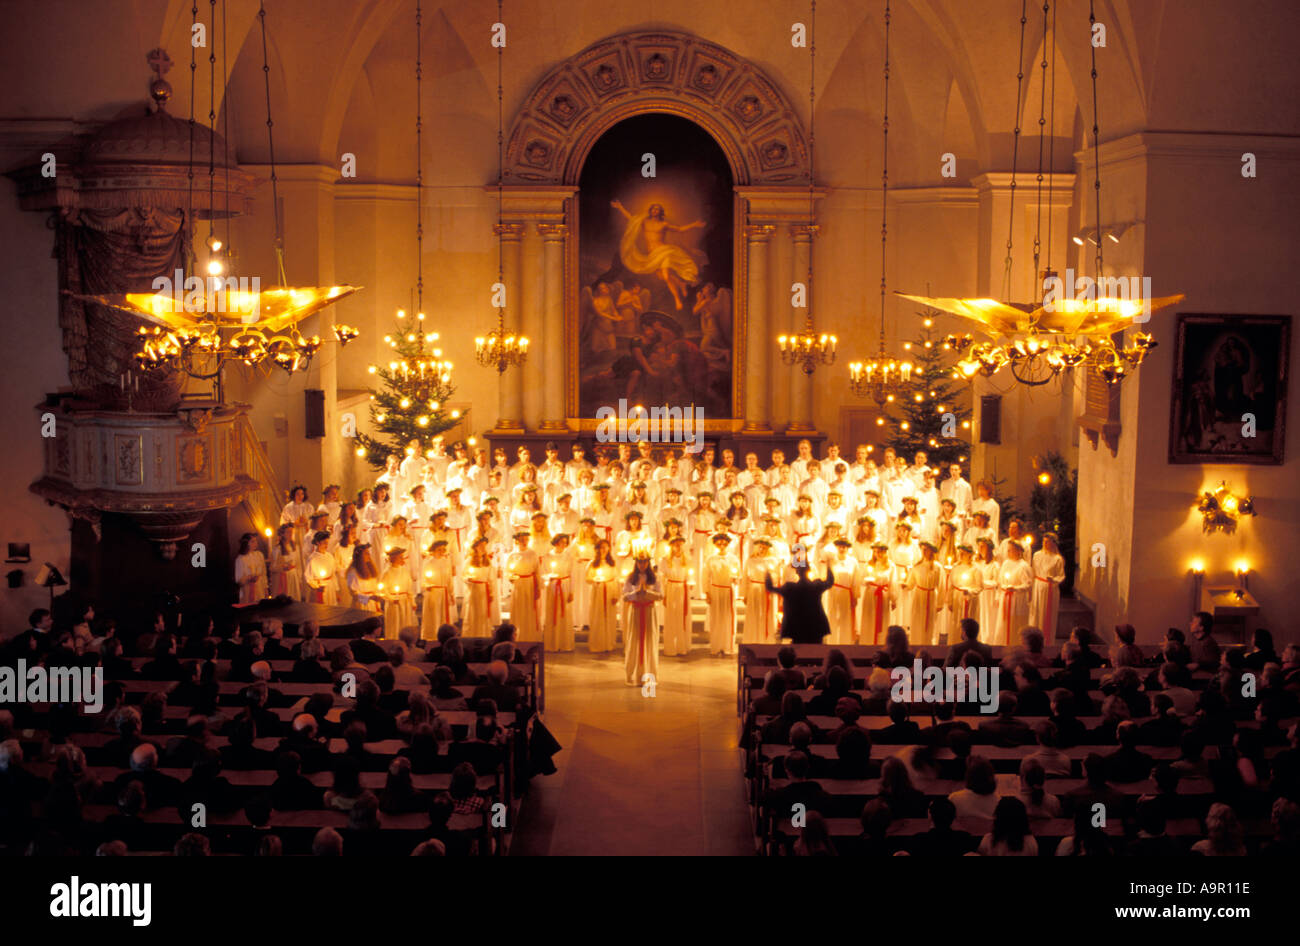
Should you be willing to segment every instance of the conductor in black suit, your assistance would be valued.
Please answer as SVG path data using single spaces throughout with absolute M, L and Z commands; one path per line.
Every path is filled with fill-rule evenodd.
M 776 588 L 769 575 L 764 579 L 767 591 L 780 595 L 783 601 L 783 617 L 779 632 L 781 637 L 790 639 L 795 643 L 809 643 L 820 644 L 830 632 L 829 623 L 823 608 L 822 594 L 833 585 L 833 578 L 819 581 L 809 579 L 806 552 L 801 543 L 792 548 L 794 569 L 798 577 L 796 581 L 788 582 Z

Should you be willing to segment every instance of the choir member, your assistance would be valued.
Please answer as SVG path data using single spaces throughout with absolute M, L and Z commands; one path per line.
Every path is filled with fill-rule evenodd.
M 987 480 L 981 480 L 976 486 L 977 498 L 972 501 L 970 507 L 972 516 L 981 511 L 986 513 L 988 517 L 987 528 L 991 529 L 995 537 L 1000 534 L 1000 523 L 1001 507 L 993 497 L 993 485 Z
M 446 539 L 438 539 L 432 543 L 424 560 L 423 607 L 421 618 L 421 638 L 427 641 L 436 639 L 438 629 L 444 624 L 454 624 L 457 619 L 457 608 L 453 580 L 457 567 L 457 562 L 450 554 L 449 544 Z
M 493 566 L 488 550 L 488 540 L 481 536 L 475 538 L 470 547 L 470 556 L 465 571 L 465 598 L 462 631 L 463 637 L 486 638 L 492 636 L 492 602 L 495 596 Z
M 581 442 L 576 440 L 571 443 L 571 459 L 565 463 L 565 478 L 570 488 L 575 489 L 581 485 L 581 475 L 583 471 L 590 471 L 593 465 L 585 459 L 585 447 Z
M 553 535 L 562 533 L 570 537 L 576 536 L 581 515 L 571 507 L 572 497 L 572 492 L 566 489 L 556 497 L 556 504 L 548 522 L 548 531 Z
M 997 536 L 995 532 L 989 525 L 990 520 L 988 511 L 983 508 L 972 513 L 971 523 L 967 527 L 962 539 L 963 542 L 977 548 L 980 541 L 987 538 L 995 549 L 997 544 Z
M 774 557 L 781 564 L 777 573 L 783 577 L 783 568 L 789 564 L 790 556 L 790 548 L 784 537 L 782 520 L 776 515 L 770 514 L 763 517 L 763 537 L 768 539 Z M 781 583 L 774 578 L 774 583 Z
M 910 478 L 915 489 L 920 490 L 924 487 L 925 473 L 934 474 L 928 464 L 928 454 L 924 451 L 917 451 L 914 455 L 913 465 L 905 470 L 906 475 Z
M 996 556 L 1001 561 L 1005 561 L 1008 556 L 1008 549 L 1010 545 L 1017 544 L 1021 546 L 1023 554 L 1021 557 L 1027 561 L 1032 549 L 1033 537 L 1024 533 L 1022 521 L 1018 519 L 1012 519 L 1008 525 L 1008 534 L 998 546 Z
M 301 550 L 294 539 L 295 525 L 291 522 L 283 522 L 278 528 L 275 541 L 271 545 L 271 558 L 269 566 L 270 580 L 270 595 L 275 596 L 286 596 L 295 601 L 302 600 L 302 559 Z
M 352 600 L 347 578 L 347 573 L 352 564 L 355 550 L 360 543 L 357 524 L 353 523 L 345 526 L 340 519 L 340 529 L 337 542 L 332 550 L 336 560 L 336 568 L 335 573 L 338 579 L 338 597 L 340 601 Z M 369 545 L 365 554 L 369 554 Z M 303 569 L 307 567 L 304 560 Z
M 772 465 L 766 470 L 766 483 L 769 488 L 775 487 L 781 482 L 780 470 L 787 468 L 784 451 L 780 449 L 772 449 L 771 454 Z
M 255 533 L 245 533 L 241 538 L 237 557 L 234 564 L 235 580 L 239 588 L 239 605 L 255 604 L 267 596 L 267 571 L 265 558 L 257 546 L 258 539 Z
M 704 562 L 709 557 L 711 536 L 715 534 L 720 516 L 717 510 L 712 506 L 713 494 L 706 489 L 696 495 L 697 506 L 690 516 L 689 535 L 691 546 L 691 553 L 695 561 L 695 568 L 698 575 L 703 576 Z M 701 597 L 708 593 L 701 577 Z
M 958 546 L 958 560 L 949 573 L 948 590 L 946 601 L 949 616 L 947 642 L 950 646 L 960 640 L 960 622 L 968 618 L 979 621 L 981 614 L 981 602 L 984 590 L 984 580 L 981 568 L 974 563 L 973 550 L 970 545 L 963 543 Z
M 447 515 L 444 526 L 453 534 L 451 553 L 458 558 L 463 557 L 466 547 L 466 542 L 472 522 L 473 509 L 461 502 L 462 487 L 450 484 L 445 491 Z
M 621 586 L 620 576 L 611 551 L 612 546 L 608 540 L 601 538 L 596 541 L 594 560 L 588 568 L 585 578 L 590 590 L 588 648 L 590 653 L 607 653 L 614 648 L 620 599 L 617 589 Z
M 594 560 L 597 538 L 594 519 L 590 516 L 584 516 L 580 521 L 576 536 L 570 550 L 572 568 L 570 585 L 574 598 L 571 610 L 574 629 L 583 628 L 589 626 L 590 587 L 586 581 L 587 569 Z
M 337 484 L 332 484 L 325 487 L 322 493 L 322 501 L 317 508 L 317 512 L 325 512 L 329 517 L 329 521 L 332 525 L 338 521 L 341 509 L 341 504 L 339 500 L 340 488 Z
M 428 523 L 432 512 L 432 505 L 425 500 L 426 487 L 422 482 L 418 482 L 411 487 L 409 497 L 403 505 L 401 512 L 407 518 L 407 529 L 411 540 L 409 553 L 413 572 L 418 575 L 422 574 L 423 555 L 428 543 L 427 536 Z
M 336 576 L 338 564 L 329 548 L 330 534 L 322 531 L 314 534 L 312 541 L 313 552 L 307 560 L 305 568 L 305 580 L 310 589 L 310 600 L 316 603 L 334 605 L 338 603 L 338 586 Z
M 838 489 L 830 489 L 827 493 L 826 506 L 822 515 L 823 525 L 833 522 L 838 524 L 842 534 L 847 534 L 849 510 L 843 501 L 843 493 Z
M 909 604 L 909 635 L 912 642 L 924 645 L 938 644 L 938 609 L 940 605 L 939 594 L 942 571 L 935 560 L 936 546 L 932 541 L 922 540 L 920 544 L 922 558 L 908 572 L 904 585 Z
M 412 581 L 406 546 L 394 545 L 388 553 L 388 566 L 379 584 L 379 590 L 384 600 L 384 639 L 396 639 L 399 631 L 405 628 L 416 626 Z
M 883 540 L 888 534 L 889 526 L 889 514 L 880 505 L 880 494 L 876 488 L 867 488 L 863 492 L 861 516 L 869 518 L 875 523 L 875 534 Z
M 801 543 L 810 548 L 817 538 L 822 528 L 820 522 L 813 512 L 813 499 L 808 493 L 800 493 L 797 498 L 795 511 L 790 520 L 788 530 L 792 546 Z
M 542 637 L 538 619 L 541 588 L 538 578 L 539 556 L 530 546 L 530 532 L 521 530 L 514 532 L 515 550 L 508 558 L 506 566 L 511 586 L 511 622 L 517 628 L 519 641 L 540 641 Z
M 752 552 L 742 571 L 742 592 L 745 603 L 745 640 L 750 643 L 779 643 L 777 636 L 779 596 L 767 591 L 766 580 L 769 576 L 774 584 L 779 584 L 782 572 L 782 563 L 772 555 L 772 542 L 764 536 L 753 539 Z
M 692 623 L 690 613 L 691 590 L 694 585 L 694 571 L 686 550 L 686 538 L 680 534 L 673 534 L 667 539 L 668 553 L 659 562 L 659 570 L 664 586 L 663 648 L 665 656 L 684 656 L 690 652 Z
M 628 616 L 624 635 L 626 684 L 636 686 L 657 680 L 658 668 L 659 634 L 654 612 L 654 604 L 663 598 L 663 593 L 650 559 L 649 550 L 641 549 L 636 556 L 632 570 L 623 583 L 623 595 Z
M 665 533 L 666 522 L 671 519 L 676 519 L 681 524 L 686 522 L 690 514 L 682 502 L 682 490 L 678 485 L 672 484 L 665 487 L 663 493 L 665 500 L 657 514 L 658 534 L 662 537 Z
M 996 630 L 990 643 L 994 645 L 1006 645 L 1018 638 L 1019 631 L 1028 624 L 1030 599 L 1033 582 L 1033 573 L 1031 567 L 1024 559 L 1025 553 L 1023 545 L 1018 541 L 1003 542 L 1006 556 L 999 569 L 997 581 L 998 597 Z
M 709 636 L 709 650 L 712 655 L 731 655 L 735 653 L 735 632 L 736 628 L 735 611 L 736 584 L 739 574 L 739 564 L 736 558 L 727 550 L 732 538 L 726 532 L 719 532 L 711 539 L 715 550 L 705 561 L 701 576 L 701 584 L 704 588 L 708 604 L 706 620 Z
M 858 639 L 861 644 L 883 645 L 887 631 L 891 623 L 890 613 L 897 596 L 894 564 L 889 560 L 887 543 L 881 540 L 872 543 L 871 557 L 859 572 L 860 601 Z
M 533 513 L 529 527 L 529 538 L 528 545 L 537 555 L 539 559 L 551 550 L 551 534 L 548 527 L 549 517 L 546 512 L 540 511 Z
M 569 534 L 560 532 L 551 539 L 551 548 L 544 557 L 540 565 L 544 581 L 544 594 L 542 619 L 544 648 L 549 651 L 572 651 L 574 647 L 574 630 L 572 612 L 572 604 L 574 599 L 572 554 L 569 545 Z
M 741 569 L 743 570 L 749 543 L 754 530 L 753 521 L 744 493 L 737 488 L 729 494 L 729 505 L 725 514 L 727 525 L 726 531 L 732 536 L 735 550 Z
M 968 515 L 971 508 L 973 498 L 971 486 L 962 476 L 962 466 L 958 463 L 952 463 L 949 467 L 949 475 L 941 484 L 939 490 L 941 498 L 952 500 L 957 515 L 964 517 Z
M 808 439 L 800 439 L 797 443 L 797 457 L 790 464 L 792 475 L 796 483 L 801 484 L 809 478 L 809 467 L 812 462 L 816 462 L 813 457 L 811 443 Z
M 289 500 L 283 508 L 281 513 L 280 522 L 292 524 L 295 532 L 295 542 L 299 548 L 303 548 L 309 535 L 308 528 L 309 519 L 316 511 L 307 500 L 308 492 L 305 486 L 297 485 L 290 490 Z
M 997 625 L 998 597 L 998 577 L 1000 566 L 994 555 L 994 539 L 987 537 L 981 537 L 976 544 L 975 566 L 980 574 L 983 590 L 980 596 L 978 619 L 985 642 L 995 634 Z
M 921 519 L 922 525 L 922 537 L 928 539 L 937 545 L 940 516 L 940 509 L 941 499 L 938 491 L 934 485 L 934 471 L 928 468 L 921 474 L 922 480 L 921 486 L 916 490 L 917 512 Z
M 611 490 L 608 482 L 597 482 L 593 488 L 594 503 L 587 513 L 593 518 L 598 536 L 612 544 L 615 513 L 610 503 L 611 497 Z
M 834 557 L 828 564 L 826 575 L 833 583 L 823 595 L 823 606 L 827 616 L 831 631 L 828 643 L 837 646 L 855 644 L 856 605 L 855 596 L 858 573 L 858 564 L 849 553 L 852 543 L 847 539 L 842 537 L 834 540 Z
M 1060 553 L 1057 536 L 1050 532 L 1043 535 L 1043 547 L 1032 556 L 1032 568 L 1035 579 L 1032 592 L 1030 613 L 1028 623 L 1041 629 L 1046 640 L 1055 640 L 1060 601 L 1060 586 L 1066 577 L 1064 560 Z
M 850 539 L 851 543 L 851 553 L 857 562 L 864 565 L 873 557 L 873 546 L 878 536 L 883 536 L 883 532 L 878 531 L 875 523 L 870 517 L 863 515 L 856 520 Z
M 359 544 L 351 547 L 352 556 L 344 572 L 351 608 L 382 614 L 383 608 L 383 599 L 380 593 L 379 575 L 374 566 L 369 553 L 369 545 Z

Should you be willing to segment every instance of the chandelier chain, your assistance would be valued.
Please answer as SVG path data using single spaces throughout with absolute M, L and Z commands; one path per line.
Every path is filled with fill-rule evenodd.
M 1020 123 L 1021 113 L 1022 91 L 1025 77 L 1023 68 L 1024 56 L 1024 47 L 1027 19 L 1027 0 L 1022 0 L 1022 8 L 1020 20 L 1020 36 L 1017 63 L 1018 69 L 1013 138 L 1013 156 L 1009 191 L 1009 219 L 1003 279 L 1003 297 L 1010 302 L 1011 294 L 1012 257 L 1015 217 L 1014 211 L 1019 140 L 1021 129 Z
M 422 8 L 420 0 L 417 0 L 415 16 L 416 50 L 415 76 L 416 84 L 416 118 L 415 122 L 416 142 L 415 162 L 416 166 L 416 229 L 417 257 L 416 261 L 417 277 L 416 285 L 417 303 L 416 309 L 417 313 L 423 312 L 423 255 L 422 246 L 423 242 L 422 151 L 422 33 Z
M 277 261 L 278 273 L 281 285 L 288 285 L 284 265 L 284 252 L 278 195 L 278 178 L 276 173 L 269 73 L 268 43 L 266 29 L 266 15 L 264 0 L 259 0 L 259 18 L 263 59 L 262 66 L 267 116 L 266 121 L 268 136 L 268 151 L 272 197 L 272 206 L 274 237 L 274 248 Z
M 890 26 L 891 18 L 890 1 L 886 0 L 884 15 L 884 44 L 882 134 L 882 181 L 880 313 L 879 353 L 882 358 L 885 354 L 885 320 L 887 275 L 886 262 L 887 232 L 888 158 L 888 138 L 889 124 L 888 113 L 890 66 Z

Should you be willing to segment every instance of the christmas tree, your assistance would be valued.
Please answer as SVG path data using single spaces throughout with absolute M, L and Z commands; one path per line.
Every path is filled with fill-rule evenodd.
M 425 331 L 423 312 L 411 320 L 399 309 L 396 332 L 384 339 L 393 350 L 394 358 L 385 365 L 370 365 L 368 371 L 382 382 L 382 387 L 370 389 L 370 413 L 375 435 L 358 433 L 356 453 L 377 470 L 384 468 L 390 455 L 404 456 L 411 441 L 417 441 L 422 452 L 429 453 L 438 435 L 460 422 L 460 410 L 449 410 L 445 405 L 456 389 L 451 382 L 452 362 L 443 359 L 443 350 L 437 346 L 438 333 Z
M 950 463 L 968 464 L 970 452 L 970 420 L 969 393 L 965 387 L 951 378 L 950 367 L 944 363 L 942 340 L 936 340 L 933 320 L 928 313 L 924 313 L 922 330 L 915 340 L 903 345 L 914 366 L 909 379 L 897 384 L 887 403 L 887 423 L 891 426 L 889 443 L 898 455 L 911 460 L 917 451 L 925 451 L 930 465 L 945 470 Z
M 1077 554 L 1076 543 L 1077 470 L 1070 470 L 1064 458 L 1059 453 L 1049 452 L 1044 457 L 1035 459 L 1035 467 L 1038 471 L 1037 480 L 1030 497 L 1029 530 L 1039 537 L 1047 531 L 1057 534 L 1060 553 L 1065 561 L 1066 576 L 1061 589 L 1064 594 L 1071 590 L 1075 574 Z M 1041 540 L 1035 544 L 1041 548 Z

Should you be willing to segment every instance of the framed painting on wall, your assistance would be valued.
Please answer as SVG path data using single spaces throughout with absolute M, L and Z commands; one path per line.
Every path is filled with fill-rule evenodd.
M 1283 460 L 1291 316 L 1245 316 L 1181 313 L 1178 318 L 1173 381 L 1169 451 L 1169 463 L 1231 463 L 1282 464 Z

